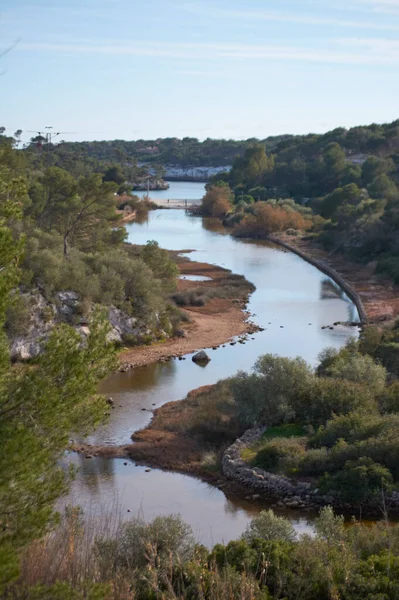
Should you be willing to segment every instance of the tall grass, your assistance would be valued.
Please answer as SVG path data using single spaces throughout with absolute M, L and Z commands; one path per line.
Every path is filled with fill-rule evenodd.
M 208 552 L 202 547 L 195 544 L 191 529 L 177 516 L 159 517 L 147 524 L 138 517 L 122 525 L 119 509 L 111 510 L 99 517 L 85 516 L 77 506 L 66 509 L 57 528 L 41 540 L 35 542 L 27 549 L 22 558 L 21 574 L 18 582 L 7 589 L 2 597 L 6 600 L 130 600 L 198 598 L 250 600 L 262 597 L 257 579 L 251 575 L 237 573 L 232 569 L 218 567 L 215 561 L 208 563 Z
M 244 276 L 233 274 L 229 274 L 220 281 L 215 282 L 215 285 L 200 286 L 184 291 L 175 293 L 172 298 L 178 306 L 205 306 L 211 299 L 216 298 L 226 299 L 231 298 L 243 298 L 247 296 L 255 290 L 255 286 L 246 280 Z

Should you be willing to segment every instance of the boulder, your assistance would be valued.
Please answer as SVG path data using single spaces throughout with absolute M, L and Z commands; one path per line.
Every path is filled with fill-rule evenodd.
M 199 352 L 192 357 L 192 361 L 196 363 L 204 364 L 210 362 L 211 359 L 210 358 L 207 353 L 203 350 Z
M 107 342 L 121 344 L 123 341 L 122 335 L 114 328 L 113 328 L 108 332 L 107 337 Z
M 139 333 L 139 331 L 136 326 L 137 324 L 137 319 L 128 315 L 119 309 L 113 306 L 110 306 L 108 314 L 108 318 L 113 330 L 121 336 L 126 335 L 135 335 Z
M 15 338 L 12 342 L 10 346 L 10 356 L 13 361 L 26 361 L 36 357 L 42 352 L 45 344 L 46 338 L 39 336 L 23 337 Z
M 57 294 L 58 301 L 59 305 L 59 311 L 62 315 L 69 316 L 74 314 L 79 304 L 79 295 L 72 291 L 62 291 Z

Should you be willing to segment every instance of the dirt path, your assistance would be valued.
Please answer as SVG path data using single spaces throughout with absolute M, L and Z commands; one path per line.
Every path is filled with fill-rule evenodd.
M 191 353 L 197 350 L 216 347 L 232 341 L 236 337 L 254 333 L 260 329 L 249 321 L 250 314 L 246 310 L 249 293 L 248 283 L 243 279 L 243 286 L 237 289 L 237 296 L 230 298 L 212 298 L 203 306 L 193 306 L 185 307 L 184 311 L 190 319 L 190 323 L 182 323 L 183 337 L 176 337 L 161 343 L 138 347 L 122 351 L 120 355 L 122 370 L 144 365 Z M 178 265 L 182 277 L 191 275 L 210 279 L 206 281 L 192 281 L 185 279 L 179 279 L 178 286 L 178 291 L 183 292 L 201 287 L 206 290 L 215 288 L 224 289 L 230 288 L 232 273 L 227 270 L 213 265 L 185 260 Z

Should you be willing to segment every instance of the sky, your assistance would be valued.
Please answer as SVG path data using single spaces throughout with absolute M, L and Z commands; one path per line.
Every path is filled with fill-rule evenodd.
M 336 127 L 388 122 L 399 118 L 399 0 L 2 0 L 0 4 L 0 122 L 10 134 L 18 128 L 24 131 L 22 138 L 27 141 L 34 131 L 50 126 L 65 140 L 154 139 L 161 137 L 233 138 L 243 139 L 288 133 L 324 132 Z

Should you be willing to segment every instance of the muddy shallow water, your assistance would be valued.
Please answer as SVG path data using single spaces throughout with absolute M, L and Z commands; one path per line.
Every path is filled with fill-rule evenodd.
M 146 426 L 151 418 L 151 410 L 169 401 L 183 399 L 190 390 L 232 375 L 238 370 L 249 370 L 260 355 L 270 353 L 291 357 L 300 356 L 314 365 L 321 350 L 328 346 L 339 348 L 350 338 L 357 335 L 357 328 L 338 327 L 321 329 L 338 321 L 356 321 L 358 317 L 355 306 L 330 279 L 297 256 L 262 243 L 246 242 L 233 239 L 216 223 L 189 216 L 178 210 L 160 210 L 150 213 L 148 221 L 142 224 L 132 223 L 127 226 L 130 243 L 144 244 L 148 240 L 156 240 L 161 247 L 173 250 L 188 248 L 196 251 L 187 255 L 193 260 L 220 265 L 242 275 L 255 284 L 256 290 L 250 299 L 248 309 L 253 315 L 252 320 L 265 328 L 244 345 L 238 344 L 208 351 L 211 361 L 204 369 L 193 363 L 189 355 L 185 361 L 176 361 L 137 368 L 130 372 L 114 374 L 102 385 L 102 391 L 113 397 L 115 404 L 110 421 L 90 436 L 89 443 L 118 444 L 128 443 L 133 432 Z M 118 459 L 87 458 L 75 455 L 70 458 L 80 469 L 68 499 L 79 503 L 92 512 L 99 512 L 117 500 L 123 514 L 127 516 L 140 512 L 148 519 L 160 514 L 180 513 L 193 528 L 199 540 L 207 545 L 236 538 L 241 534 L 251 517 L 261 509 L 261 505 L 226 497 L 222 491 L 189 476 L 146 469 Z M 312 517 L 298 511 L 284 511 L 299 531 L 311 529 Z

